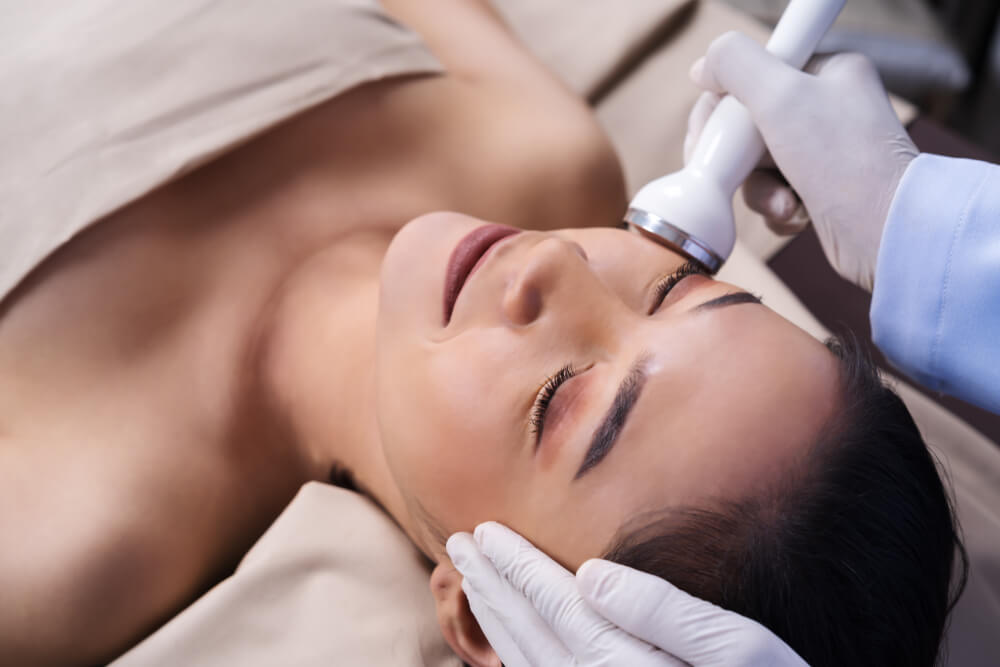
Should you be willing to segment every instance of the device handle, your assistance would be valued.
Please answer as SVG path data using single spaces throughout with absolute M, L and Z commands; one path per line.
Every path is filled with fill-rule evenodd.
M 727 194 L 733 194 L 759 162 L 765 151 L 765 144 L 747 109 L 732 96 L 725 96 L 707 122 L 693 154 L 689 167 L 715 175 L 719 184 Z M 766 49 L 793 67 L 801 69 L 812 55 L 819 42 L 832 25 L 845 5 L 847 0 L 790 0 L 767 44 Z
M 780 18 L 766 46 L 767 50 L 794 68 L 799 69 L 803 68 L 814 52 L 823 37 L 833 24 L 845 5 L 847 0 L 792 0 Z

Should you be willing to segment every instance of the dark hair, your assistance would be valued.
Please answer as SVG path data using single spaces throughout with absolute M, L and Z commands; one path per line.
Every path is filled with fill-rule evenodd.
M 662 577 L 691 594 L 754 619 L 771 629 L 813 667 L 853 665 L 933 665 L 937 659 L 946 619 L 966 580 L 967 560 L 950 503 L 933 458 L 902 400 L 882 381 L 869 355 L 851 338 L 829 340 L 827 346 L 841 361 L 842 406 L 810 449 L 806 459 L 785 477 L 743 499 L 719 501 L 711 508 L 683 508 L 638 517 L 621 531 L 604 558 Z M 952 571 L 956 553 L 962 562 L 953 592 Z

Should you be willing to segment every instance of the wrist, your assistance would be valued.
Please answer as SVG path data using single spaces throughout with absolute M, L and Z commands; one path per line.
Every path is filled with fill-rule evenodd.
M 867 291 L 872 292 L 887 223 L 891 219 L 904 177 L 918 155 L 918 151 L 907 138 L 897 142 L 892 151 L 892 166 L 884 178 L 885 186 L 878 190 L 870 200 L 860 202 L 861 206 L 870 208 L 871 217 L 860 216 L 853 224 L 857 233 L 852 244 L 854 257 L 852 261 L 848 261 L 849 266 L 839 267 L 841 275 Z
M 870 268 L 868 279 L 865 285 L 860 285 L 870 292 L 873 291 L 875 277 L 882 262 L 882 250 L 887 244 L 887 229 L 891 220 L 896 225 L 905 224 L 909 215 L 905 200 L 907 196 L 904 184 L 911 169 L 917 163 L 918 151 L 913 147 L 913 154 L 901 158 L 895 173 L 883 195 L 883 202 L 879 209 L 880 213 L 874 221 L 872 228 L 873 235 L 868 249 L 870 257 L 867 264 Z

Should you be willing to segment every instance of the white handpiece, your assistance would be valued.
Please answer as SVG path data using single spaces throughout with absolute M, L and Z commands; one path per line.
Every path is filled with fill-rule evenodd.
M 732 213 L 732 201 L 736 191 L 759 162 L 765 151 L 764 142 L 747 109 L 733 97 L 727 95 L 719 104 L 707 122 L 689 162 L 684 169 L 651 182 L 642 188 L 631 203 L 624 220 L 643 233 L 701 263 L 713 274 L 731 254 L 735 241 L 735 226 Z M 793 67 L 803 67 L 844 6 L 847 0 L 791 0 L 765 48 Z

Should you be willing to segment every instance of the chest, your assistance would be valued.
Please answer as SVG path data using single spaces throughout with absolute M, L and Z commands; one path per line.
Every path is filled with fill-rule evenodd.
M 245 402 L 255 321 L 281 275 L 283 258 L 265 247 L 256 235 L 260 221 L 214 196 L 191 198 L 169 189 L 95 226 L 49 259 L 4 304 L 0 316 L 0 536 L 33 547 L 1 559 L 0 576 L 13 576 L 42 554 L 57 561 L 41 577 L 66 591 L 55 600 L 81 599 L 79 609 L 116 609 L 124 624 L 130 616 L 152 623 L 153 615 L 174 611 L 230 571 L 305 481 L 294 457 L 283 451 L 282 435 L 265 429 Z M 60 572 L 73 572 L 72 580 L 63 580 Z

